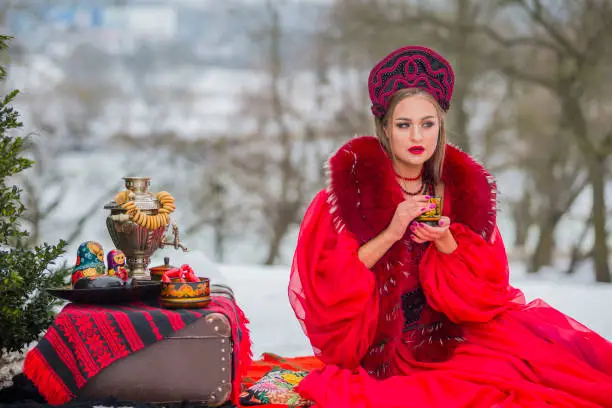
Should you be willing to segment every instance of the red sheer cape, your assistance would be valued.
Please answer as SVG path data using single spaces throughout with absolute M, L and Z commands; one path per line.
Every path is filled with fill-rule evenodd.
M 373 274 L 357 257 L 359 244 L 348 230 L 335 230 L 325 192 L 321 192 L 314 200 L 305 215 L 299 237 L 289 284 L 290 302 L 316 354 L 326 365 L 323 369 L 313 371 L 300 385 L 300 393 L 323 407 L 484 407 L 612 407 L 612 345 L 596 333 L 539 300 L 525 305 L 521 291 L 509 287 L 505 247 L 497 230 L 489 243 L 460 223 L 450 227 L 460 247 L 450 255 L 441 254 L 431 245 L 419 265 L 419 278 L 429 304 L 463 327 L 466 341 L 459 346 L 450 360 L 440 363 L 422 363 L 415 361 L 408 349 L 400 347 L 390 363 L 396 375 L 383 381 L 374 380 L 359 365 L 371 344 L 378 320 L 377 295 Z

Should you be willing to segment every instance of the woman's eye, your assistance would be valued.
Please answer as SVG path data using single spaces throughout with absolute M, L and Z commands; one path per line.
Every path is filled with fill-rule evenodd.
M 406 128 L 410 127 L 410 124 L 408 123 L 398 123 L 397 126 L 399 128 Z
M 428 121 L 429 122 L 424 122 L 423 125 L 424 127 L 429 128 L 433 127 L 434 126 L 434 122 Z

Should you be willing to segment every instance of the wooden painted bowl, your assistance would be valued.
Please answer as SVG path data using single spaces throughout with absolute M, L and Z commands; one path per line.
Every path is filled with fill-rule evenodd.
M 436 207 L 422 214 L 415 219 L 415 221 L 424 223 L 433 226 L 438 226 L 438 223 L 441 218 L 442 214 L 442 210 L 441 199 L 438 197 L 431 197 L 429 201 L 430 204 L 435 204 Z
M 161 291 L 159 300 L 162 307 L 174 309 L 179 309 L 202 308 L 207 307 L 211 300 L 210 293 L 210 282 L 208 278 L 201 278 L 201 282 L 161 282 Z

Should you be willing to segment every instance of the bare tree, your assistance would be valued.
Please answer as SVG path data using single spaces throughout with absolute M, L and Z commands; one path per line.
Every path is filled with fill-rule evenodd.
M 253 159 L 260 167 L 259 171 L 246 164 L 245 168 L 250 173 L 261 177 L 256 181 L 244 174 L 243 180 L 259 183 L 259 190 L 262 215 L 267 221 L 268 245 L 264 260 L 264 264 L 272 264 L 279 258 L 282 241 L 293 224 L 297 222 L 307 194 L 305 173 L 308 148 L 304 139 L 309 130 L 293 105 L 292 90 L 296 85 L 295 80 L 286 70 L 283 55 L 284 32 L 281 11 L 282 3 L 269 0 L 266 3 L 266 21 L 254 34 L 254 39 L 262 44 L 263 88 L 257 89 L 244 95 L 243 112 L 255 118 L 256 132 L 248 137 L 254 141 L 245 146 L 251 163 Z M 262 185 L 262 180 L 266 180 L 266 186 Z M 239 163 L 246 163 L 243 158 Z
M 606 54 L 606 46 L 612 38 L 612 5 L 608 2 L 589 1 L 585 2 L 562 1 L 562 12 L 556 2 L 554 6 L 538 1 L 517 0 L 509 2 L 507 6 L 525 13 L 532 25 L 532 32 L 526 37 L 507 38 L 492 30 L 487 30 L 488 38 L 507 48 L 499 48 L 494 54 L 486 56 L 496 61 L 507 75 L 535 86 L 542 87 L 554 96 L 559 106 L 559 123 L 568 133 L 584 158 L 588 171 L 588 178 L 592 194 L 594 238 L 594 260 L 596 281 L 611 282 L 608 260 L 609 250 L 607 244 L 605 191 L 606 173 L 606 161 L 612 150 L 612 131 L 605 132 L 593 125 L 589 113 L 593 105 L 604 95 L 592 91 L 591 87 L 605 81 L 600 66 L 609 62 L 610 56 Z M 509 52 L 507 47 L 521 43 L 522 51 Z M 528 64 L 522 64 L 523 58 L 531 58 Z
M 527 229 L 534 223 L 538 228 L 538 238 L 530 263 L 530 272 L 537 272 L 542 266 L 551 264 L 556 246 L 555 233 L 557 225 L 568 212 L 576 199 L 584 190 L 588 183 L 584 160 L 577 149 L 572 147 L 572 139 L 560 120 L 558 108 L 548 93 L 539 88 L 533 88 L 526 86 L 517 86 L 513 96 L 512 118 L 515 126 L 510 138 L 514 143 L 508 144 L 504 149 L 505 153 L 517 158 L 516 166 L 524 173 L 523 197 L 515 205 L 515 219 L 518 236 L 525 239 Z

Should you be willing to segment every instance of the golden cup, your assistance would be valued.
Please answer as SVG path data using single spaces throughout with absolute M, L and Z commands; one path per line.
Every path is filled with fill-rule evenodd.
M 438 223 L 442 215 L 441 197 L 431 197 L 429 200 L 429 205 L 433 204 L 437 205 L 435 207 L 417 217 L 415 221 L 427 224 L 433 226 L 438 226 Z

